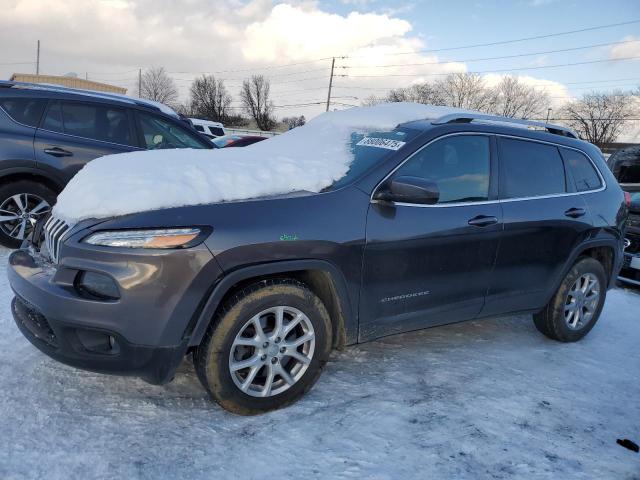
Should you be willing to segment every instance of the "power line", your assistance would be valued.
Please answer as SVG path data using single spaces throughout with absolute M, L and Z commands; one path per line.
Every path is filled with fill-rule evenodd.
M 622 44 L 635 43 L 640 43 L 640 40 L 627 40 L 629 41 L 624 41 L 596 44 L 585 46 L 536 52 L 491 57 L 464 59 L 456 59 L 439 61 L 401 64 L 391 64 L 367 66 L 366 65 L 360 66 L 342 66 L 339 68 L 351 69 L 356 68 L 360 69 L 371 68 L 381 68 L 404 67 L 430 65 L 438 65 L 456 62 L 464 63 L 469 62 L 484 61 L 506 59 L 523 57 L 539 55 L 574 51 Z
M 268 75 L 268 78 L 273 78 L 286 77 L 304 74 L 322 71 L 327 71 L 329 67 L 320 68 L 307 70 L 295 72 L 290 72 L 275 74 Z M 246 77 L 228 77 L 226 78 L 220 78 L 220 80 L 229 81 L 242 81 L 246 79 Z M 195 79 L 200 77 L 200 75 L 195 75 L 191 80 Z M 188 80 L 183 78 L 173 78 L 176 80 Z
M 567 31 L 546 34 L 507 40 L 484 43 L 459 46 L 435 49 L 424 49 L 407 52 L 382 53 L 378 55 L 384 56 L 407 55 L 419 53 L 431 53 L 482 47 L 494 46 L 521 42 L 555 37 L 596 30 L 640 23 L 640 19 L 637 19 L 624 22 L 602 25 Z M 358 56 L 349 56 L 349 58 L 356 58 L 363 57 L 366 55 L 362 55 Z
M 19 65 L 33 65 L 37 63 L 35 62 L 9 62 L 7 63 L 0 63 L 0 66 Z
M 622 81 L 633 81 L 640 82 L 640 78 L 620 78 L 618 79 L 594 80 L 589 81 L 569 82 L 557 82 L 563 85 L 578 85 L 590 83 L 602 83 Z M 397 85 L 395 86 L 385 86 L 375 87 L 356 85 L 341 85 L 343 86 L 337 85 L 333 88 L 348 89 L 371 90 L 390 90 L 398 88 L 403 88 Z M 535 84 L 527 84 L 533 86 L 551 86 L 547 83 L 539 83 Z M 588 88 L 600 88 L 598 87 L 585 87 Z M 635 86 L 635 84 L 630 84 L 631 86 Z
M 167 71 L 166 74 L 192 74 L 196 75 L 228 73 L 249 72 L 289 67 L 302 65 L 306 65 L 322 61 L 331 60 L 332 57 L 326 57 L 305 61 L 283 64 L 270 65 L 262 67 L 249 67 L 237 69 L 230 69 L 214 71 Z M 88 74 L 93 75 L 119 75 L 138 71 L 138 67 L 134 69 L 115 72 L 107 71 L 93 72 L 89 71 Z M 151 68 L 148 66 L 144 66 L 140 68 Z
M 325 103 L 324 101 L 321 101 L 317 102 L 313 102 L 296 104 L 282 105 L 275 105 L 274 108 L 285 108 L 302 107 L 320 105 L 324 105 Z
M 453 71 L 451 72 L 427 73 L 409 74 L 397 74 L 375 75 L 346 75 L 350 78 L 377 78 L 400 77 L 445 76 L 456 73 L 479 74 L 502 72 L 508 72 L 530 70 L 535 70 L 553 68 L 591 64 L 620 61 L 624 61 L 640 59 L 640 56 L 634 56 L 632 57 L 628 57 L 613 59 L 606 59 L 560 64 L 525 67 L 502 69 L 493 69 L 480 71 L 458 72 Z
M 589 118 L 589 121 L 640 121 L 640 118 L 610 118 Z M 578 119 L 572 118 L 549 118 L 548 121 L 575 121 Z M 526 120 L 546 121 L 546 118 L 530 118 Z

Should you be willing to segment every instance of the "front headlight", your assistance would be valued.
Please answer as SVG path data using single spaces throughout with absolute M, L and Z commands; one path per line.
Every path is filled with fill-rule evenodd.
M 84 243 L 100 246 L 132 248 L 156 248 L 161 249 L 182 248 L 194 245 L 203 232 L 198 228 L 173 228 L 169 229 L 139 230 L 121 230 L 96 232 L 83 239 Z

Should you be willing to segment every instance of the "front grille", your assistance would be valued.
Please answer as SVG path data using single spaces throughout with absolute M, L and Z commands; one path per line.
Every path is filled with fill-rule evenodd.
M 60 245 L 66 233 L 68 233 L 71 227 L 64 221 L 51 216 L 44 225 L 44 239 L 50 258 L 53 263 L 58 263 Z
M 58 348 L 58 341 L 55 333 L 46 318 L 33 306 L 21 298 L 16 296 L 12 303 L 12 307 L 14 318 L 36 338 L 40 340 L 49 346 L 54 348 Z
M 640 236 L 627 233 L 625 240 L 629 242 L 628 246 L 623 250 L 627 253 L 634 254 L 640 253 Z

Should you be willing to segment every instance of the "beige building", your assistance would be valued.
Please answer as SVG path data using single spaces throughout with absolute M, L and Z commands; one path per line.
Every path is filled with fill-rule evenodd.
M 11 76 L 10 81 L 21 82 L 47 84 L 55 84 L 71 88 L 73 88 L 121 94 L 125 95 L 128 89 L 125 88 L 75 77 L 44 75 L 15 73 Z

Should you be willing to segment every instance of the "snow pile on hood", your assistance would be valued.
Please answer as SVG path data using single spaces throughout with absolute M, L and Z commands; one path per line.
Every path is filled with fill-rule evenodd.
M 104 218 L 158 209 L 244 199 L 300 191 L 318 192 L 346 174 L 353 159 L 349 144 L 352 132 L 393 130 L 398 124 L 421 119 L 433 119 L 461 110 L 408 103 L 392 103 L 325 113 L 302 126 L 270 139 L 247 147 L 212 150 L 177 149 L 134 152 L 106 156 L 88 163 L 71 181 L 60 195 L 53 214 L 71 224 L 87 218 Z

